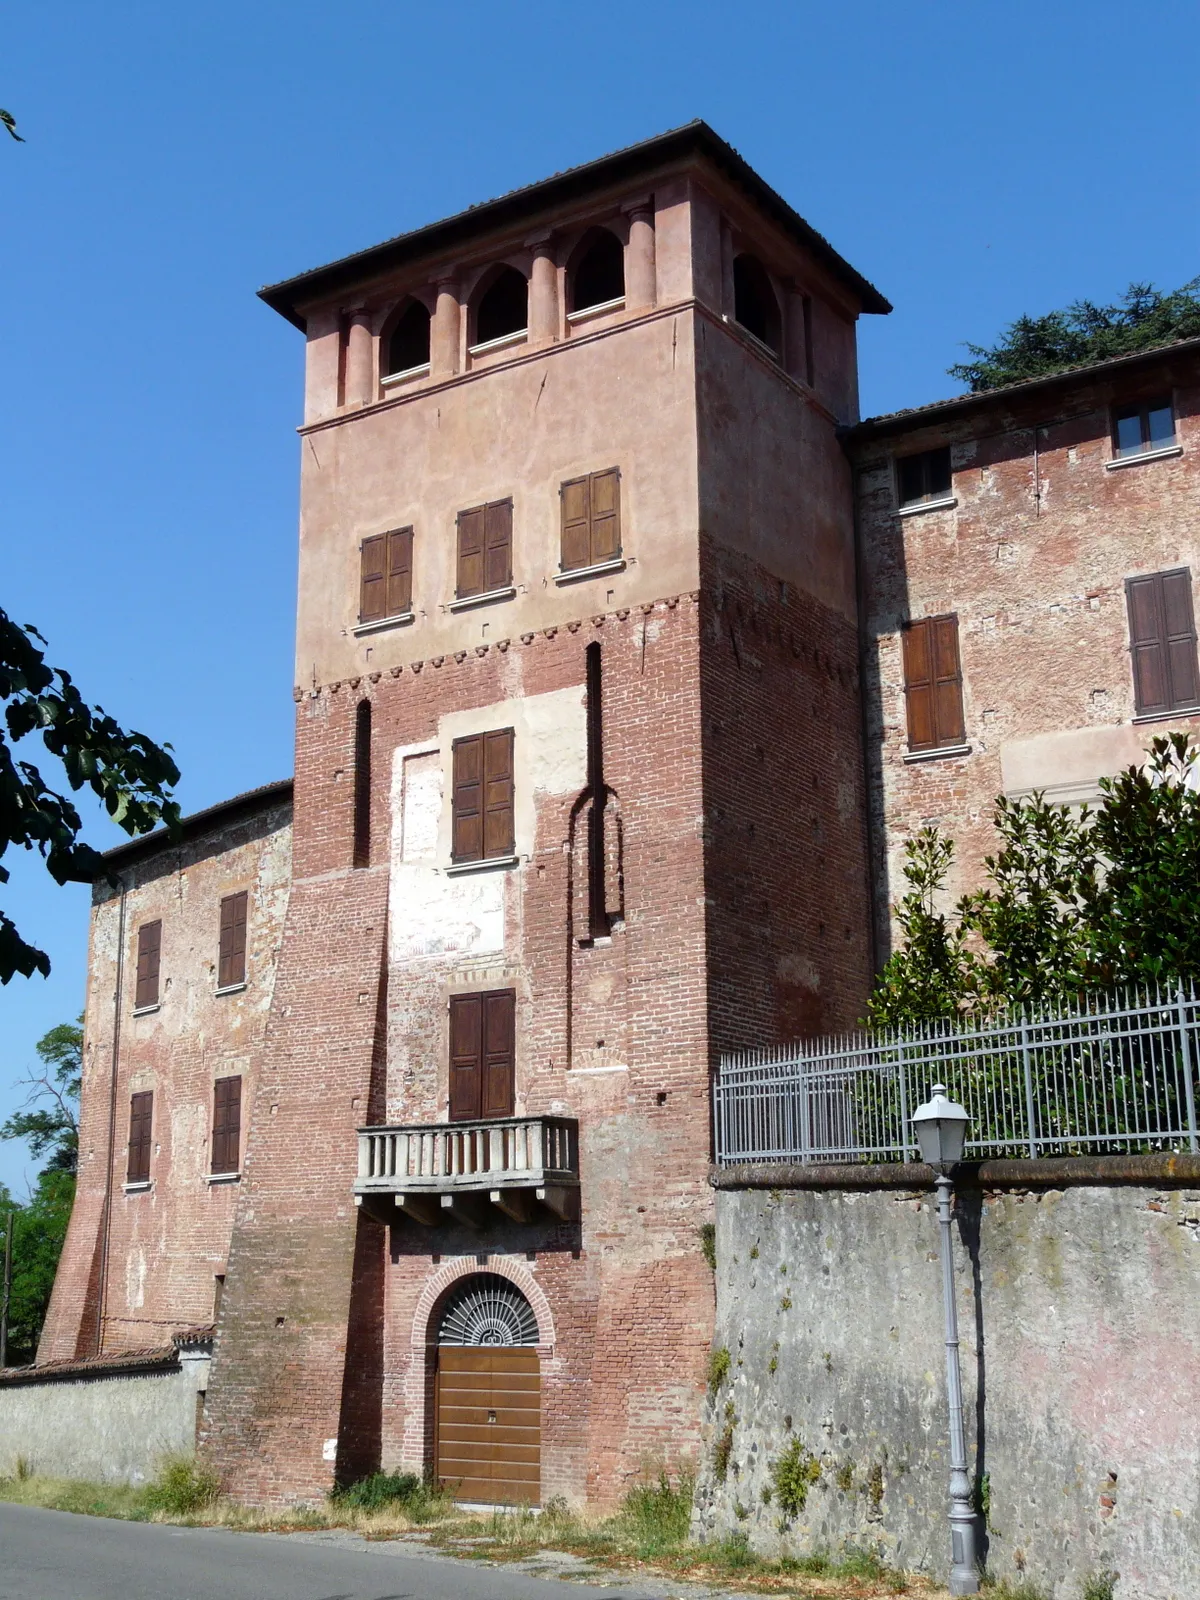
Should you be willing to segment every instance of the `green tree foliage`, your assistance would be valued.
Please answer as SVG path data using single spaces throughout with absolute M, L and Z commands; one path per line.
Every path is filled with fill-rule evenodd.
M 1020 802 L 998 799 L 994 819 L 1002 847 L 985 858 L 987 882 L 946 911 L 939 906 L 955 848 L 935 827 L 925 827 L 906 845 L 907 892 L 895 911 L 902 939 L 878 978 L 868 1016 L 875 1026 L 896 1026 L 991 1014 L 1015 1006 L 1051 1003 L 1097 989 L 1200 979 L 1200 753 L 1187 734 L 1154 738 L 1145 764 L 1101 781 L 1101 803 L 1075 812 L 1049 804 L 1040 793 Z
M 1039 317 L 1017 317 L 993 347 L 966 344 L 972 359 L 948 368 L 949 375 L 977 392 L 1168 343 L 1200 334 L 1200 280 L 1198 276 L 1174 291 L 1164 294 L 1149 284 L 1131 284 L 1115 305 L 1098 305 L 1085 299 Z
M 0 610 L 0 700 L 4 705 L 4 723 L 0 731 L 0 859 L 11 844 L 40 852 L 55 882 L 91 881 L 101 868 L 101 855 L 81 840 L 82 820 L 72 801 L 48 786 L 37 766 L 15 753 L 23 740 L 36 735 L 61 765 L 71 790 L 91 789 L 116 823 L 133 836 L 164 823 L 173 830 L 179 823 L 179 808 L 169 792 L 180 776 L 170 752 L 139 732 L 127 732 L 100 708 L 87 705 L 67 672 L 46 665 L 42 637 L 32 625 L 19 626 Z M 0 982 L 7 983 L 14 974 L 49 973 L 49 956 L 23 939 L 11 919 L 0 910 Z M 8 881 L 9 872 L 0 864 L 0 885 Z
M 48 1156 L 47 1170 L 73 1173 L 77 1170 L 78 1147 L 78 1111 L 82 1066 L 83 1031 L 81 1017 L 78 1022 L 61 1024 L 50 1030 L 35 1046 L 42 1070 L 30 1073 L 25 1080 L 30 1089 L 28 1108 L 14 1113 L 0 1127 L 0 1140 L 25 1139 L 35 1160 Z

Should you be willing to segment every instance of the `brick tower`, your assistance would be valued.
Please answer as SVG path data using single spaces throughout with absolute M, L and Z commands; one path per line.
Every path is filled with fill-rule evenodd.
M 855 318 L 888 304 L 703 124 L 695 124 L 263 291 L 307 337 L 297 657 L 293 884 L 251 1117 L 202 1442 L 241 1499 L 307 1497 L 376 1466 L 438 1473 L 470 1500 L 613 1501 L 648 1462 L 678 1465 L 694 1455 L 714 1293 L 697 1234 L 709 1214 L 710 1070 L 720 1049 L 845 1025 L 860 1014 L 870 977 L 851 484 L 836 429 L 856 419 Z

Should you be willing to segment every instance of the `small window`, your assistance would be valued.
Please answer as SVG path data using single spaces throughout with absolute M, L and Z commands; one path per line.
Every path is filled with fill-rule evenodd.
M 215 1080 L 214 1088 L 211 1173 L 216 1176 L 240 1171 L 240 1140 L 241 1134 L 240 1117 L 242 1080 L 239 1075 Z
M 962 683 L 959 651 L 957 616 L 953 614 L 914 621 L 904 629 L 902 639 L 909 752 L 932 751 L 962 746 L 965 736 Z
M 360 547 L 360 598 L 359 625 L 406 616 L 411 611 L 412 589 L 413 528 L 406 527 L 364 539 Z
M 457 864 L 510 858 L 514 851 L 514 830 L 513 729 L 507 729 L 457 739 L 452 746 L 452 859 Z
M 782 344 L 779 306 L 770 278 L 762 264 L 753 256 L 742 254 L 736 257 L 733 264 L 735 320 L 773 353 L 778 355 Z
M 528 284 L 523 274 L 510 267 L 503 267 L 483 294 L 478 303 L 475 322 L 475 345 L 482 345 L 509 336 L 526 332 L 528 322 Z
M 899 505 L 904 507 L 939 501 L 951 497 L 952 478 L 949 446 L 899 458 L 897 464 Z
M 613 468 L 562 483 L 560 490 L 561 524 L 561 571 L 575 571 L 619 559 L 621 552 L 619 469 Z
M 153 1103 L 153 1091 L 133 1093 L 130 1102 L 130 1124 L 127 1167 L 127 1183 L 149 1183 L 151 1170 Z
M 393 376 L 428 366 L 430 361 L 430 313 L 422 303 L 413 300 L 401 313 L 394 325 L 388 340 L 384 365 L 384 376 Z
M 222 899 L 220 905 L 219 937 L 218 990 L 244 984 L 246 976 L 247 913 L 248 895 L 245 890 Z
M 449 1117 L 453 1120 L 478 1120 L 513 1116 L 515 1080 L 515 990 L 506 990 L 450 997 Z
M 1175 421 L 1171 399 L 1165 398 L 1138 405 L 1133 405 L 1114 410 L 1113 419 L 1113 443 L 1114 455 L 1120 458 L 1171 447 L 1176 443 Z
M 624 265 L 624 248 L 620 240 L 609 229 L 598 229 L 586 238 L 571 276 L 569 294 L 569 310 L 575 312 L 623 299 L 625 294 Z
M 369 868 L 371 860 L 371 801 L 372 705 L 369 699 L 363 699 L 356 707 L 353 779 L 353 827 L 352 866 L 357 869 Z
M 1195 708 L 1200 702 L 1200 691 L 1190 569 L 1181 568 L 1126 580 L 1136 715 L 1151 716 Z
M 463 599 L 510 588 L 512 580 L 512 500 L 508 499 L 473 508 L 459 514 L 457 521 L 457 599 Z
M 141 926 L 138 931 L 135 994 L 134 1007 L 139 1010 L 159 1004 L 159 992 L 161 939 L 162 925 L 160 919 Z

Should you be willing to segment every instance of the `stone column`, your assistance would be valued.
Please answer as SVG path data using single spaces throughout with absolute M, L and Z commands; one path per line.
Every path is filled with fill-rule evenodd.
M 654 217 L 652 202 L 647 200 L 630 209 L 629 216 L 630 227 L 628 248 L 626 255 L 626 308 L 632 310 L 651 309 L 656 303 L 656 271 Z
M 444 378 L 456 374 L 459 368 L 461 311 L 454 277 L 438 279 L 436 286 L 436 307 L 431 329 L 431 376 Z
M 344 401 L 347 406 L 362 406 L 370 403 L 375 396 L 373 361 L 373 342 L 370 313 L 360 306 L 352 311 L 348 334 L 344 390 Z
M 533 259 L 529 293 L 529 338 L 531 345 L 553 342 L 558 336 L 558 313 L 557 274 L 551 235 L 543 235 L 529 242 L 533 252 Z

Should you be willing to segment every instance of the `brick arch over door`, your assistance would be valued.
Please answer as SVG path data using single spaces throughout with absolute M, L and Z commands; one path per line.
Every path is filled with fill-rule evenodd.
M 414 1313 L 412 1327 L 412 1346 L 414 1350 L 425 1350 L 436 1343 L 441 1307 L 449 1291 L 463 1279 L 482 1273 L 494 1273 L 512 1282 L 526 1297 L 537 1321 L 538 1329 L 537 1349 L 541 1357 L 549 1357 L 554 1353 L 555 1335 L 553 1318 L 548 1299 L 532 1274 L 505 1257 L 490 1256 L 485 1259 L 471 1257 L 442 1265 L 425 1284 Z

